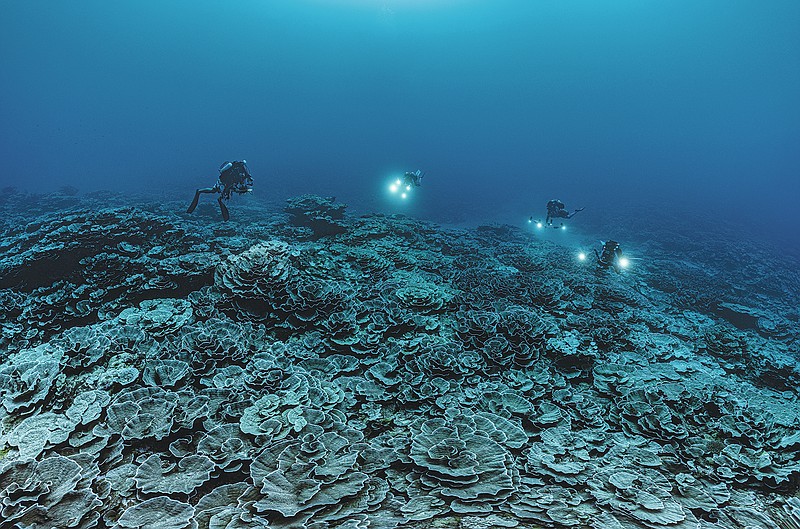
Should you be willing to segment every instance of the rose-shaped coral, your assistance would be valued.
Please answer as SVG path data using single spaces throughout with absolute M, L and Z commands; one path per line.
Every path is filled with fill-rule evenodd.
M 500 503 L 516 489 L 516 477 L 512 458 L 505 447 L 487 434 L 485 428 L 478 427 L 478 423 L 489 428 L 489 421 L 477 422 L 469 417 L 458 417 L 450 421 L 439 419 L 420 420 L 415 425 L 409 456 L 420 472 L 412 497 L 430 496 L 437 497 L 449 503 L 450 508 L 458 512 L 481 512 L 486 504 Z

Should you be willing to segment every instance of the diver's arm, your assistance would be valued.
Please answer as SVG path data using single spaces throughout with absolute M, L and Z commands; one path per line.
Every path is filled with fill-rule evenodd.
M 252 182 L 252 176 L 246 163 L 244 162 L 243 161 L 242 166 L 245 179 L 246 180 L 251 180 Z

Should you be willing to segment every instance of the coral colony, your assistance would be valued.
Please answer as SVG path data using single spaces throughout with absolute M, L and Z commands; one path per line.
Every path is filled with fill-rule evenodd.
M 798 403 L 797 322 L 784 318 L 791 310 L 762 296 L 756 304 L 726 287 L 756 278 L 697 274 L 677 263 L 638 267 L 638 276 L 597 272 L 571 250 L 532 238 L 525 230 L 504 226 L 453 231 L 400 216 L 345 217 L 345 204 L 308 194 L 289 201 L 284 213 L 249 215 L 245 206 L 236 210 L 242 224 L 220 224 L 156 209 L 80 207 L 5 227 L 0 244 L 0 526 L 7 528 L 417 528 L 767 529 L 800 527 L 800 503 L 795 496 L 800 476 L 800 407 Z

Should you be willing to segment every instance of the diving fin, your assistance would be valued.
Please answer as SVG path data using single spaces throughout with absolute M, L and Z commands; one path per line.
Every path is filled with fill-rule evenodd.
M 223 202 L 221 196 L 218 200 L 221 210 L 222 216 L 224 221 L 228 221 L 230 217 L 228 209 Z
M 187 210 L 187 213 L 191 213 L 194 211 L 198 204 L 200 193 L 198 190 L 195 195 L 193 200 Z

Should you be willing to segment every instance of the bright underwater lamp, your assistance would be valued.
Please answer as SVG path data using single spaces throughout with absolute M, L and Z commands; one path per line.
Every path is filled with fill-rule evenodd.
M 585 261 L 586 259 L 586 254 L 583 252 L 579 252 L 578 255 L 578 259 L 581 261 Z
M 397 193 L 400 189 L 402 185 L 402 179 L 398 178 L 388 186 L 391 193 Z
M 626 268 L 628 267 L 630 263 L 629 259 L 625 257 L 621 257 L 620 259 L 619 257 L 618 263 L 621 268 Z
M 537 222 L 537 225 L 536 223 L 537 228 L 542 228 L 542 226 L 543 226 L 541 222 Z
M 404 200 L 408 199 L 413 186 L 405 181 L 401 178 L 397 177 L 389 184 L 389 191 L 393 194 L 399 196 L 399 198 Z

